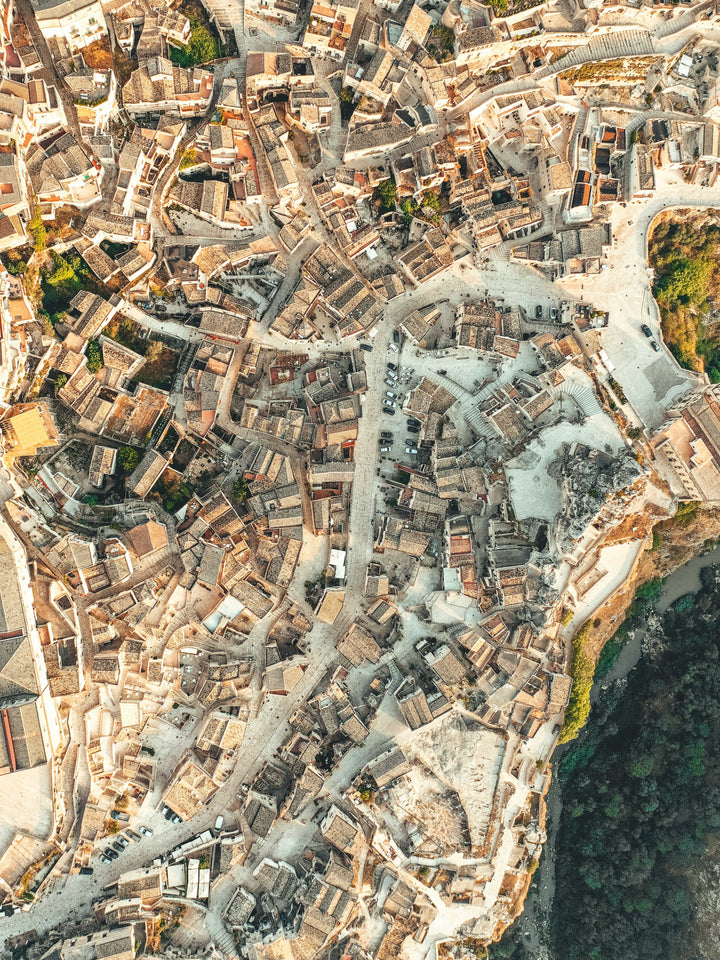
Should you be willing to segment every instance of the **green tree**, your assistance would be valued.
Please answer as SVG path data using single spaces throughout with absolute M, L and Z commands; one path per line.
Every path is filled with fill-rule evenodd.
M 233 497 L 237 502 L 242 503 L 245 501 L 249 493 L 249 485 L 247 480 L 243 477 L 234 481 L 232 489 L 232 493 Z
M 682 257 L 671 264 L 666 274 L 660 280 L 656 286 L 656 291 L 658 298 L 671 304 L 694 305 L 700 307 L 706 303 L 709 291 L 709 284 L 714 268 L 714 264 L 704 259 L 699 258 L 693 260 Z
M 376 188 L 374 192 L 375 199 L 380 201 L 380 209 L 381 213 L 391 211 L 395 209 L 397 190 L 395 180 L 391 178 L 381 182 Z
M 34 215 L 28 223 L 28 232 L 31 236 L 35 251 L 41 251 L 46 248 L 47 240 L 47 234 L 41 218 L 40 207 L 36 201 Z
M 651 601 L 657 598 L 660 594 L 662 590 L 663 582 L 662 578 L 653 578 L 653 579 L 639 586 L 636 591 L 636 596 L 638 599 Z
M 179 169 L 184 170 L 199 163 L 199 157 L 196 150 L 192 149 L 186 149 L 183 153 L 179 163 Z
M 170 48 L 170 60 L 182 67 L 188 68 L 214 60 L 221 56 L 221 49 L 218 40 L 213 36 L 205 23 L 196 16 L 190 16 L 191 37 L 187 47 Z
M 68 380 L 68 375 L 61 373 L 56 376 L 54 383 L 54 391 L 57 396 L 58 392 L 65 386 Z
M 145 355 L 145 362 L 151 364 L 157 362 L 160 358 L 164 349 L 162 342 L 152 340 L 148 343 Z
M 72 266 L 67 259 L 52 251 L 53 269 L 47 273 L 45 278 L 48 283 L 54 287 L 56 287 L 62 284 L 69 283 L 76 279 L 76 275 Z
M 27 263 L 23 260 L 10 260 L 7 267 L 9 274 L 16 276 L 21 276 L 27 271 Z
M 87 364 L 88 370 L 92 373 L 97 373 L 104 365 L 102 350 L 99 342 L 93 339 L 88 341 L 86 350 Z
M 137 466 L 139 462 L 139 452 L 128 446 L 119 448 L 117 455 L 117 461 L 120 467 L 125 474 L 130 474 Z

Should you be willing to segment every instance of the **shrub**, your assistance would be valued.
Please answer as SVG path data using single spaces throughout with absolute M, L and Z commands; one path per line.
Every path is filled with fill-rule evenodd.
M 241 478 L 233 482 L 232 493 L 233 497 L 237 502 L 242 503 L 245 501 L 249 493 L 249 487 L 248 482 L 245 478 Z
M 573 642 L 573 650 L 570 669 L 573 684 L 563 726 L 559 740 L 561 744 L 575 739 L 585 724 L 589 715 L 591 706 L 590 697 L 594 676 L 594 662 L 585 650 L 592 625 L 588 620 L 577 633 Z
M 88 340 L 86 352 L 88 370 L 92 373 L 97 373 L 104 365 L 101 346 L 97 340 Z
M 393 179 L 389 179 L 380 183 L 376 188 L 374 192 L 374 198 L 380 202 L 380 209 L 381 213 L 391 211 L 395 209 L 396 199 L 396 184 Z
M 649 601 L 657 599 L 661 592 L 663 584 L 663 580 L 657 577 L 639 586 L 636 591 L 636 598 L 639 599 Z
M 139 462 L 139 455 L 137 451 L 130 447 L 122 447 L 118 450 L 117 457 L 117 462 L 124 473 L 129 474 L 136 468 Z
M 46 248 L 47 240 L 47 233 L 42 221 L 39 205 L 36 204 L 34 214 L 32 218 L 28 223 L 27 228 L 28 232 L 31 236 L 33 245 L 35 251 L 41 251 Z

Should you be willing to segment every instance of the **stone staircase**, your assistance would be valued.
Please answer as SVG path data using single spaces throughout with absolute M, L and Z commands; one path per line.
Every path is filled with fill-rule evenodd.
M 582 106 L 576 118 L 568 148 L 567 156 L 572 166 L 577 161 L 577 145 L 585 126 L 588 110 L 587 106 Z
M 555 396 L 563 396 L 570 397 L 575 403 L 585 416 L 590 417 L 602 412 L 602 408 L 593 390 L 590 386 L 565 381 L 555 392 Z
M 578 46 L 552 65 L 549 72 L 556 74 L 575 66 L 594 61 L 618 59 L 625 57 L 649 55 L 654 52 L 653 38 L 647 31 L 638 29 L 631 29 L 600 36 L 595 38 L 585 45 Z
M 678 15 L 674 16 L 657 27 L 654 31 L 654 35 L 655 39 L 659 40 L 678 32 L 695 22 L 702 11 L 713 8 L 715 3 L 711 0 L 710 1 L 694 5 L 689 9 Z

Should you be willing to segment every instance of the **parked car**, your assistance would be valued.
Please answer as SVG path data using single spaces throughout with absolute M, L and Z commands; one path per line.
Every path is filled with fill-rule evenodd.
M 415 434 L 419 433 L 420 429 L 419 427 L 411 424 L 410 425 L 409 423 L 407 428 L 409 432 Z
M 130 842 L 125 836 L 121 835 L 120 834 L 117 838 L 117 842 L 121 844 L 123 848 L 124 848 L 128 847 Z
M 390 390 L 386 390 L 384 395 L 390 399 L 396 399 L 396 394 Z
M 648 325 L 646 324 L 642 324 L 641 329 L 644 334 L 647 338 L 652 338 L 652 331 Z
M 394 330 L 393 333 L 393 341 L 395 344 L 399 344 L 400 340 L 400 335 L 398 330 Z
M 395 381 L 391 379 L 386 377 L 384 381 L 384 384 L 389 387 L 391 387 L 395 386 Z
M 409 454 L 416 455 L 418 452 L 417 448 L 411 447 L 406 447 L 405 449 L 405 453 Z
M 388 378 L 392 379 L 393 381 L 397 381 L 398 377 L 398 373 L 393 370 L 388 369 L 386 374 Z
M 558 316 L 558 311 L 556 307 L 551 307 L 550 310 L 550 319 L 553 321 L 557 320 Z
M 151 836 L 153 835 L 153 831 L 145 826 L 140 826 L 139 831 L 142 836 Z
M 388 369 L 389 369 L 394 372 L 398 370 L 398 365 L 392 362 L 388 362 L 387 365 Z
M 372 345 L 365 343 L 361 343 L 360 345 L 360 349 L 365 351 L 368 352 L 372 352 L 373 348 Z
M 652 348 L 655 352 L 659 352 L 660 348 L 656 340 L 652 339 L 650 342 L 650 344 Z
M 541 319 L 543 315 L 543 310 L 542 305 L 536 305 L 535 311 L 535 315 L 536 319 Z
M 79 871 L 81 875 L 93 875 L 94 871 L 94 869 L 90 867 L 81 867 Z
M 179 824 L 182 822 L 182 818 L 178 815 L 177 814 L 173 814 L 172 819 L 172 823 L 175 824 Z
M 380 451 L 381 453 L 385 453 L 390 452 L 391 448 L 390 446 L 386 445 L 380 447 Z
M 396 403 L 391 400 L 387 399 L 383 399 L 383 403 L 384 407 L 389 408 L 394 408 L 396 407 Z
M 100 858 L 102 863 L 107 864 L 108 864 L 112 863 L 112 859 L 103 853 Z
M 224 817 L 221 813 L 216 819 L 214 827 L 214 830 L 217 834 L 222 829 L 224 821 Z
M 103 854 L 113 860 L 117 859 L 119 856 L 118 852 L 114 850 L 110 847 L 108 847 L 103 850 Z
M 381 438 L 386 440 L 390 440 L 394 437 L 393 436 L 392 432 L 386 431 L 381 431 L 381 435 L 380 433 Z
M 130 839 L 134 841 L 141 841 L 141 836 L 129 827 L 126 831 L 126 836 Z
M 113 848 L 120 853 L 124 852 L 125 846 L 119 842 L 119 840 L 115 840 L 112 844 Z
M 396 353 L 399 353 L 399 349 L 397 345 L 393 342 L 392 342 L 388 344 L 388 349 Z
M 382 409 L 383 413 L 385 413 L 389 415 L 395 415 L 395 410 L 384 406 Z

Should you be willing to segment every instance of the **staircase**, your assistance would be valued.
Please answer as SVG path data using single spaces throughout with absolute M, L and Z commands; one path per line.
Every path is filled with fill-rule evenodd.
M 646 30 L 632 29 L 615 32 L 595 38 L 585 45 L 578 46 L 554 63 L 551 69 L 553 73 L 559 73 L 572 67 L 586 63 L 596 61 L 619 59 L 626 57 L 649 55 L 654 52 L 653 38 Z
M 602 412 L 602 408 L 592 388 L 587 385 L 583 385 L 566 381 L 558 388 L 557 393 L 571 398 L 586 417 L 590 417 Z

